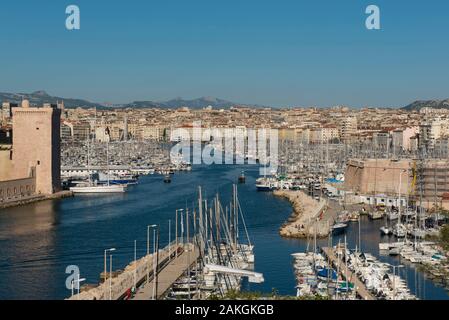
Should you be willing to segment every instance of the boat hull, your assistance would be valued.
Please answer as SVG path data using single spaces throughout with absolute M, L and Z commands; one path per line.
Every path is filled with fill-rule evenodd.
M 126 187 L 122 185 L 114 185 L 110 186 L 105 186 L 85 187 L 73 187 L 69 190 L 76 194 L 94 194 L 115 193 L 122 193 L 126 192 Z

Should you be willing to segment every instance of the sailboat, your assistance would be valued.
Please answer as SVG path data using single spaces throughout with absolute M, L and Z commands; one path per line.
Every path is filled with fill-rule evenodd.
M 92 181 L 91 175 L 89 175 L 89 181 L 85 184 L 79 184 L 75 187 L 71 187 L 69 190 L 76 194 L 95 194 L 102 193 L 100 194 L 111 193 L 123 193 L 127 191 L 127 185 L 110 185 L 109 164 L 109 146 L 107 143 L 107 156 L 108 176 L 106 184 L 97 184 Z M 88 149 L 87 166 L 89 170 L 89 159 L 90 147 L 88 142 Z

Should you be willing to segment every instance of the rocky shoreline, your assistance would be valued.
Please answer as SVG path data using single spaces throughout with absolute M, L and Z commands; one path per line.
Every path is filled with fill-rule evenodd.
M 301 191 L 278 190 L 274 192 L 274 195 L 280 197 L 287 199 L 292 204 L 293 210 L 292 216 L 288 220 L 287 222 L 282 225 L 279 232 L 282 237 L 289 238 L 307 238 L 316 234 L 318 238 L 322 238 L 327 237 L 330 231 L 330 227 L 328 221 L 322 219 L 326 211 L 326 203 L 324 200 L 319 202 Z

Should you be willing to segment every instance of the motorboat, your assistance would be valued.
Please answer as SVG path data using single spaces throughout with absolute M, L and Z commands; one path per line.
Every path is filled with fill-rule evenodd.
M 380 229 L 381 234 L 384 235 L 388 235 L 392 234 L 392 230 L 387 226 L 382 226 Z
M 389 221 L 398 220 L 399 218 L 399 213 L 397 212 L 392 211 L 390 212 L 389 212 L 386 214 L 387 218 Z
M 376 210 L 376 211 L 369 212 L 369 214 L 368 215 L 371 220 L 378 220 L 383 218 L 384 214 L 384 212 Z
M 348 224 L 344 223 L 337 223 L 333 225 L 331 229 L 332 229 L 332 234 L 335 235 L 341 234 L 345 232 L 345 231 L 348 226 Z
M 398 238 L 405 238 L 407 235 L 407 229 L 403 224 L 397 223 L 393 228 L 393 232 L 392 230 L 393 235 L 397 237 Z

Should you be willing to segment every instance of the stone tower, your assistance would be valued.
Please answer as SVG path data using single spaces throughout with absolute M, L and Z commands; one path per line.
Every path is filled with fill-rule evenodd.
M 29 101 L 24 100 L 21 107 L 13 108 L 13 159 L 14 175 L 17 179 L 30 176 L 33 168 L 35 168 L 36 180 L 36 193 L 47 194 L 51 194 L 61 190 L 60 168 L 61 164 L 60 153 L 60 126 L 61 110 L 56 107 L 50 106 L 39 108 L 30 107 Z

